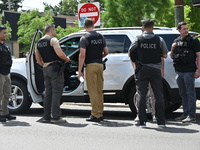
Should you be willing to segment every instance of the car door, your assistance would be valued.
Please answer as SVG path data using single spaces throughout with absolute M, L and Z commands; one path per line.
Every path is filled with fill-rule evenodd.
M 34 35 L 32 41 L 30 50 L 26 60 L 27 80 L 27 87 L 30 94 L 32 98 L 33 102 L 41 102 L 43 101 L 44 89 L 45 91 L 44 82 L 43 71 L 42 66 L 40 66 L 37 62 L 35 58 L 35 46 L 38 39 L 42 37 L 42 32 L 39 30 L 37 30 Z M 67 63 L 65 67 L 66 67 L 64 71 L 67 76 L 65 76 L 65 84 L 63 88 L 63 96 L 84 96 L 84 92 L 83 87 L 84 89 L 84 83 L 79 81 L 77 77 L 77 69 L 78 71 L 77 64 L 77 56 L 75 57 L 79 51 L 78 47 L 72 47 L 74 46 L 69 44 L 71 39 L 72 38 L 66 38 L 63 40 L 61 40 L 61 47 L 64 52 L 70 57 L 71 61 L 70 63 Z M 76 65 L 74 65 L 74 60 L 76 57 Z M 71 47 L 71 48 L 68 47 L 72 46 Z

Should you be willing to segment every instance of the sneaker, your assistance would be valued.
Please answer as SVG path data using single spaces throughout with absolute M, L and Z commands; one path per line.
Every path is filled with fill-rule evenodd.
M 196 118 L 193 118 L 188 116 L 188 117 L 181 121 L 184 123 L 187 123 L 194 122 L 192 123 L 196 122 Z
M 142 128 L 146 128 L 146 122 L 140 121 L 139 127 Z
M 162 128 L 166 128 L 166 125 L 158 125 L 158 127 Z
M 152 122 L 155 122 L 153 123 L 157 122 L 157 120 L 154 114 L 152 117 Z
M 50 123 L 52 121 L 45 119 L 44 120 L 43 118 L 42 123 Z
M 50 122 L 53 123 L 65 123 L 66 121 L 66 120 L 61 118 L 57 119 L 52 118 Z
M 181 121 L 187 118 L 187 115 L 186 117 L 183 113 L 180 117 L 175 118 L 175 121 Z
M 139 117 L 137 116 L 134 120 L 135 122 L 139 122 Z
M 13 116 L 9 114 L 5 116 L 4 117 L 8 120 L 15 120 L 16 118 L 16 116 Z
M 6 122 L 6 118 L 4 116 L 0 116 L 0 122 Z
M 100 122 L 101 120 L 101 118 L 94 117 L 93 115 L 89 115 L 91 116 L 85 120 L 87 121 L 96 122 Z

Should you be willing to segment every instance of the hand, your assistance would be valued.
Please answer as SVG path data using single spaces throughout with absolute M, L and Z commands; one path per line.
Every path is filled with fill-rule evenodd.
M 171 49 L 173 50 L 177 47 L 177 43 L 173 43 Z
M 81 82 L 81 79 L 82 81 L 81 76 L 84 80 L 84 74 L 81 72 L 79 72 L 78 74 L 78 78 Z
M 64 60 L 67 62 L 71 61 L 70 60 L 70 58 L 68 56 L 67 59 Z
M 200 76 L 200 72 L 197 70 L 194 75 L 194 78 L 199 78 Z

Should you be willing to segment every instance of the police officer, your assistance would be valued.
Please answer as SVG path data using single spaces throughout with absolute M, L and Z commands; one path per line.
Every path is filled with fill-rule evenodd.
M 43 66 L 43 70 L 45 86 L 44 108 L 43 121 L 45 123 L 51 122 L 54 123 L 62 123 L 67 121 L 65 120 L 60 117 L 61 113 L 60 106 L 60 101 L 63 90 L 64 82 L 64 74 L 61 70 L 62 66 L 60 66 L 59 61 L 63 60 L 67 62 L 71 60 L 64 54 L 64 53 L 60 47 L 59 41 L 54 37 L 56 34 L 55 28 L 53 25 L 47 24 L 45 28 L 45 32 L 46 34 L 38 41 L 36 51 L 36 59 L 39 64 Z
M 6 120 L 11 120 L 16 119 L 16 117 L 9 114 L 9 111 L 7 105 L 8 105 L 11 91 L 11 87 L 10 72 L 11 67 L 12 63 L 12 60 L 10 51 L 8 47 L 5 42 L 5 41 L 7 37 L 7 28 L 3 26 L 0 26 L 0 122 L 6 122 Z
M 161 127 L 165 127 L 165 109 L 164 104 L 163 89 L 161 71 L 161 57 L 167 58 L 167 52 L 168 52 L 165 41 L 160 37 L 155 35 L 154 36 L 153 29 L 154 23 L 151 19 L 147 19 L 142 22 L 143 26 L 142 27 L 143 32 L 144 31 L 141 36 L 137 36 L 131 45 L 129 49 L 129 57 L 130 55 L 135 70 L 137 70 L 136 74 L 135 75 L 136 89 L 140 96 L 139 99 L 139 106 L 138 110 L 139 116 L 139 126 L 142 127 L 146 127 L 147 118 L 146 113 L 146 97 L 148 89 L 148 85 L 150 81 L 150 83 L 154 93 L 156 101 L 155 108 L 156 112 L 155 116 L 156 116 L 158 126 Z
M 200 75 L 200 45 L 199 40 L 195 38 L 190 36 L 188 33 L 188 26 L 186 22 L 181 22 L 179 24 L 178 22 L 177 30 L 180 32 L 180 36 L 174 40 L 174 42 L 172 45 L 171 54 L 170 54 L 174 62 L 174 64 L 175 70 L 177 74 L 176 80 L 179 88 L 179 93 L 182 99 L 183 110 L 183 114 L 179 117 L 175 118 L 176 121 L 189 122 L 196 122 L 196 101 L 195 82 L 195 78 L 198 78 Z M 198 62 L 198 70 L 196 64 L 196 63 L 196 59 Z
M 108 49 L 106 45 L 105 38 L 99 33 L 98 33 L 92 29 L 94 29 L 94 25 L 93 20 L 87 18 L 84 22 L 84 26 L 87 32 L 80 40 L 80 46 L 79 63 L 78 74 L 79 80 L 81 76 L 83 77 L 82 69 L 83 67 L 84 61 L 86 65 L 86 80 L 88 91 L 89 96 L 92 107 L 91 115 L 90 116 L 86 121 L 90 121 L 99 122 L 104 119 L 103 118 L 103 69 L 102 58 L 106 56 L 108 53 Z

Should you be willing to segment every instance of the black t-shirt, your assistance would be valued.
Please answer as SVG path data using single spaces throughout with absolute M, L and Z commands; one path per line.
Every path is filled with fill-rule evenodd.
M 183 39 L 180 37 L 176 38 L 174 41 L 174 43 L 177 43 L 177 47 L 175 48 L 174 53 L 176 56 L 172 59 L 174 59 L 174 66 L 176 71 L 183 72 L 195 72 L 196 70 L 196 53 L 199 52 L 200 52 L 200 45 L 199 40 L 194 37 L 192 37 L 189 35 Z

